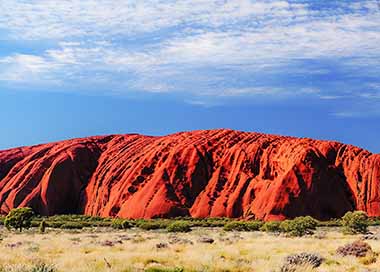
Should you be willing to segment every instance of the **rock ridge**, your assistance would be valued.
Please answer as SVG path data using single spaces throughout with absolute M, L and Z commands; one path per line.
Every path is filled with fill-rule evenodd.
M 0 213 L 5 214 L 14 207 L 29 206 L 42 215 L 70 213 L 128 218 L 149 218 L 182 216 L 203 217 L 226 217 L 253 218 L 265 220 L 280 220 L 302 215 L 310 215 L 318 219 L 326 219 L 340 217 L 349 210 L 364 210 L 371 216 L 380 216 L 380 156 L 360 148 L 335 142 L 223 129 L 183 132 L 158 137 L 135 134 L 100 136 L 77 139 L 0 151 Z

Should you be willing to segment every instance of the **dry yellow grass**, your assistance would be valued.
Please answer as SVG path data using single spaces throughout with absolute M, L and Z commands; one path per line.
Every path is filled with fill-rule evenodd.
M 313 237 L 291 238 L 276 236 L 260 232 L 225 232 L 218 228 L 200 228 L 184 234 L 170 234 L 165 231 L 143 231 L 139 229 L 120 231 L 109 229 L 89 229 L 78 232 L 69 231 L 51 230 L 44 234 L 40 234 L 33 230 L 22 233 L 9 232 L 1 227 L 0 232 L 2 239 L 0 246 L 0 266 L 4 267 L 6 271 L 18 271 L 22 268 L 28 268 L 39 262 L 43 262 L 52 265 L 60 272 L 76 271 L 74 272 L 125 271 L 142 271 L 150 267 L 180 267 L 187 271 L 255 271 L 262 272 L 279 271 L 284 259 L 288 254 L 304 252 L 318 253 L 326 259 L 318 269 L 302 268 L 298 269 L 303 272 L 312 271 L 359 271 L 380 271 L 380 258 L 374 263 L 367 265 L 361 264 L 359 259 L 352 257 L 343 257 L 336 255 L 335 251 L 338 247 L 355 240 L 361 236 L 344 236 L 339 230 L 329 229 L 323 238 L 319 233 Z M 368 241 L 375 252 L 380 252 L 380 240 L 375 240 Z M 200 237 L 211 237 L 216 241 L 211 244 L 197 242 Z M 169 243 L 175 236 L 178 240 L 185 239 L 185 243 Z M 159 249 L 155 247 L 159 243 L 167 243 L 168 247 Z M 107 241 L 113 242 L 113 246 L 106 245 Z

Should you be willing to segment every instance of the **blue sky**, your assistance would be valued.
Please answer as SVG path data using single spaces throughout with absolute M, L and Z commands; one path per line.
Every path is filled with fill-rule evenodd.
M 245 0 L 225 1 L 217 0 L 172 1 L 48 0 L 44 1 L 16 0 L 1 0 L 0 5 L 0 113 L 3 118 L 0 139 L 0 149 L 82 136 L 135 132 L 156 135 L 162 135 L 183 130 L 225 128 L 335 140 L 360 146 L 380 153 L 380 0 L 348 1 L 293 0 L 285 1 L 251 1 Z

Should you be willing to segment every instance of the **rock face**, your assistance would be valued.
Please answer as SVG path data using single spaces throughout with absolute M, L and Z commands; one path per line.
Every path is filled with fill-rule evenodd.
M 0 151 L 0 212 L 4 214 L 14 207 L 29 206 L 39 213 L 45 215 L 72 213 L 129 218 L 148 218 L 181 216 L 204 217 L 235 217 L 277 220 L 303 215 L 310 215 L 319 219 L 341 217 L 346 211 L 358 209 L 366 211 L 370 216 L 380 216 L 380 156 L 359 148 L 341 143 L 226 130 L 208 130 L 179 133 L 162 137 L 152 137 L 133 134 L 127 135 L 116 135 L 70 140 L 42 145 Z

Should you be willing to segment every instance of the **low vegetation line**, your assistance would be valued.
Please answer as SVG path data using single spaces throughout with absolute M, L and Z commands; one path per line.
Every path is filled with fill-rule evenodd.
M 13 229 L 19 231 L 32 227 L 39 227 L 40 232 L 44 233 L 47 228 L 62 229 L 79 229 L 97 227 L 111 227 L 115 229 L 120 229 L 139 228 L 145 230 L 152 230 L 163 229 L 169 232 L 188 232 L 195 227 L 219 227 L 226 231 L 259 231 L 285 233 L 291 236 L 301 236 L 313 233 L 317 227 L 342 227 L 345 233 L 366 233 L 369 226 L 380 225 L 380 218 L 369 218 L 366 213 L 361 211 L 348 212 L 341 218 L 328 221 L 319 221 L 309 216 L 303 216 L 281 221 L 273 221 L 265 222 L 257 220 L 242 220 L 227 218 L 195 218 L 185 217 L 166 219 L 137 219 L 105 218 L 95 216 L 79 215 L 56 215 L 47 217 L 35 215 L 31 208 L 17 208 L 11 210 L 7 216 L 0 216 L 0 225 L 5 225 L 9 230 Z

